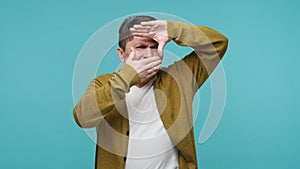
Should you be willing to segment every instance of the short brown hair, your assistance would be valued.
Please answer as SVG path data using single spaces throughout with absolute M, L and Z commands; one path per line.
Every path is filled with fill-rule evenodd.
M 126 47 L 126 43 L 131 40 L 132 40 L 132 36 L 130 30 L 134 25 L 139 24 L 142 22 L 152 21 L 153 20 L 157 20 L 157 19 L 151 16 L 141 15 L 137 16 L 131 16 L 125 19 L 121 25 L 119 29 L 119 47 L 123 49 L 125 52 Z

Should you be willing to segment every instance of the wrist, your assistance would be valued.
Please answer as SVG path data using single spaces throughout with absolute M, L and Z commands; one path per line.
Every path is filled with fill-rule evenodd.
M 129 64 L 125 63 L 123 67 L 120 71 L 121 74 L 123 74 L 124 81 L 125 80 L 129 82 L 130 82 L 130 86 L 132 86 L 140 83 L 141 81 L 141 80 L 138 74 L 135 69 L 131 66 Z
M 179 35 L 182 28 L 181 24 L 179 23 L 181 22 L 177 22 L 167 21 L 167 28 L 169 39 L 169 40 L 174 39 L 176 39 Z

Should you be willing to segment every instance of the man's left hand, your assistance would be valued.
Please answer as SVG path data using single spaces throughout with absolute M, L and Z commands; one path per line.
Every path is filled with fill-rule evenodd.
M 166 44 L 168 41 L 168 40 L 167 21 L 163 20 L 153 20 L 155 21 L 142 22 L 138 25 L 134 25 L 134 27 L 132 28 L 130 28 L 130 30 L 133 36 L 135 36 L 146 37 L 151 38 L 158 42 L 158 54 L 161 58 L 163 55 L 163 49 Z

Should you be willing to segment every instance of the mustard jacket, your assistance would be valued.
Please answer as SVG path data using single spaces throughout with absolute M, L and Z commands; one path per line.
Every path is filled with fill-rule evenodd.
M 175 22 L 167 21 L 168 32 L 170 39 L 174 40 L 178 45 L 185 46 L 189 46 L 195 50 L 182 59 L 167 67 L 162 69 L 157 73 L 157 77 L 153 84 L 154 93 L 158 109 L 161 115 L 161 119 L 168 133 L 175 144 L 179 151 L 179 163 L 180 169 L 193 169 L 197 168 L 197 161 L 194 135 L 192 111 L 192 104 L 194 95 L 217 65 L 227 49 L 228 39 L 218 32 L 210 28 L 202 26 L 191 26 L 181 22 Z M 100 75 L 92 81 L 84 95 L 77 104 L 72 112 L 79 127 L 88 128 L 96 127 L 97 135 L 97 140 L 95 166 L 96 169 L 120 169 L 125 167 L 127 151 L 129 130 L 129 122 L 127 118 L 127 110 L 125 100 L 125 93 L 129 92 L 131 86 L 138 84 L 140 80 L 135 70 L 125 63 L 123 68 L 110 74 Z

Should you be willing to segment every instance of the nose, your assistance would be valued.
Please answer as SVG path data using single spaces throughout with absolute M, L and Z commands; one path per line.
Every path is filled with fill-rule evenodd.
M 143 57 L 145 58 L 152 57 L 154 53 L 153 49 L 149 47 L 147 48 L 145 48 L 143 52 Z

